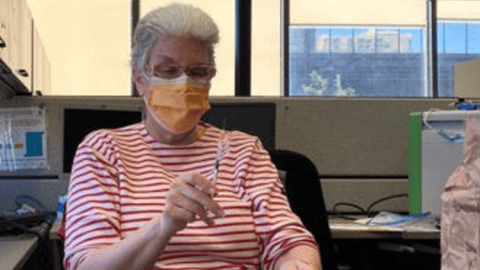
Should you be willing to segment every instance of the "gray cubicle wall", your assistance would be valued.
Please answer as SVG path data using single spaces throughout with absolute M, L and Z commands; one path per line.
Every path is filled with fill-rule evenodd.
M 371 202 L 389 195 L 406 193 L 408 176 L 407 166 L 408 124 L 410 112 L 426 111 L 431 108 L 452 109 L 453 99 L 379 99 L 264 97 L 249 98 L 211 97 L 211 103 L 264 102 L 274 102 L 276 106 L 276 148 L 297 151 L 309 157 L 316 165 L 321 176 L 327 208 L 331 210 L 336 202 L 346 202 L 355 203 L 366 208 Z M 86 107 L 98 106 L 105 109 L 124 109 L 141 110 L 143 104 L 140 98 L 120 97 L 49 97 L 16 97 L 12 100 L 0 101 L 0 107 L 46 105 L 49 125 L 48 150 L 50 170 L 39 172 L 33 178 L 31 173 L 24 177 L 20 174 L 0 172 L 0 210 L 11 207 L 15 196 L 21 194 L 33 195 L 44 201 L 48 207 L 54 209 L 58 195 L 67 191 L 69 173 L 62 173 L 62 148 L 63 130 L 61 125 L 63 121 L 62 111 L 65 106 Z M 408 200 L 404 197 L 380 204 L 377 209 L 385 210 L 408 211 Z M 49 176 L 45 180 L 41 176 Z
M 143 111 L 143 103 L 140 98 L 122 97 L 63 97 L 57 96 L 27 97 L 19 96 L 9 100 L 0 100 L 0 108 L 13 107 L 45 106 L 46 110 L 47 134 L 47 157 L 49 165 L 49 169 L 41 170 L 0 171 L 0 210 L 10 210 L 15 207 L 14 200 L 17 195 L 27 195 L 35 197 L 44 203 L 49 209 L 55 210 L 59 195 L 66 194 L 68 187 L 69 173 L 64 173 L 63 168 L 63 147 L 64 141 L 63 136 L 64 108 L 75 109 L 126 110 L 139 111 Z

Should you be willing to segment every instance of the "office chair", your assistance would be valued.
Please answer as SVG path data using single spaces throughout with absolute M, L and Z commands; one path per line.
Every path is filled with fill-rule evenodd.
M 336 270 L 338 267 L 337 259 L 334 250 L 330 229 L 328 223 L 328 219 L 317 169 L 311 160 L 302 154 L 286 150 L 269 149 L 268 151 L 273 162 L 278 170 L 286 172 L 284 183 L 285 188 L 290 205 L 294 213 L 298 215 L 307 229 L 313 234 L 320 250 L 322 267 L 326 270 Z

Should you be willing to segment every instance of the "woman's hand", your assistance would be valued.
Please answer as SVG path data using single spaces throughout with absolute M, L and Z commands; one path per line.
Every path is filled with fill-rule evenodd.
M 209 211 L 218 216 L 223 216 L 223 210 L 213 199 L 217 192 L 213 182 L 205 178 L 198 173 L 187 173 L 179 176 L 175 181 L 171 183 L 171 189 L 168 195 L 167 194 L 165 211 L 161 219 L 162 219 L 165 230 L 172 234 L 185 228 L 188 222 L 193 222 L 198 215 L 206 224 L 213 224 L 213 220 L 208 214 Z

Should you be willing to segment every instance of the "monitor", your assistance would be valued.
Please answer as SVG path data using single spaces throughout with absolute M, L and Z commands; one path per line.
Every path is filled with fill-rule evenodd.
M 252 103 L 245 102 L 243 103 L 212 103 L 212 109 L 206 113 L 202 119 L 206 122 L 211 124 L 221 129 L 242 131 L 258 137 L 266 149 L 271 149 L 275 148 L 276 105 L 277 104 L 268 102 Z
M 63 118 L 64 122 L 63 129 L 64 134 L 63 139 L 63 173 L 70 173 L 75 153 L 78 145 L 86 135 L 95 130 L 103 128 L 117 128 L 137 123 L 142 120 L 142 112 L 131 108 L 119 109 L 102 109 L 97 105 L 89 106 L 85 104 L 81 108 L 65 106 L 63 110 Z M 226 130 L 237 130 L 245 132 L 258 137 L 266 149 L 271 149 L 275 147 L 275 103 L 261 102 L 263 103 L 251 103 L 247 102 L 241 103 L 231 102 L 233 103 L 211 103 L 212 108 L 203 116 L 202 120 L 219 128 L 224 128 L 224 121 Z
M 63 149 L 64 153 L 63 158 L 63 173 L 70 173 L 75 153 L 78 146 L 83 139 L 87 135 L 92 131 L 104 128 L 117 128 L 137 123 L 142 120 L 142 111 L 122 110 L 106 110 L 90 108 L 67 108 L 64 109 L 64 132 Z

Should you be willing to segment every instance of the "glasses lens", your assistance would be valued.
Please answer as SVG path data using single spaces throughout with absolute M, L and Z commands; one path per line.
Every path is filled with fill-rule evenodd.
M 187 67 L 184 69 L 173 60 L 169 58 L 166 58 L 161 61 L 159 65 L 154 66 L 153 71 L 153 75 L 160 78 L 169 79 L 173 79 L 178 77 L 185 71 L 186 75 L 193 79 L 208 79 L 212 77 L 212 71 L 213 69 L 208 66 L 203 64 L 199 65 L 194 65 Z
M 206 78 L 210 75 L 210 71 L 208 67 L 206 66 L 197 66 L 193 67 L 189 67 L 187 73 L 188 76 L 192 78 Z
M 163 78 L 170 79 L 175 78 L 179 76 L 181 72 L 181 70 L 178 66 L 170 65 L 159 65 L 154 68 L 154 75 L 158 77 Z

